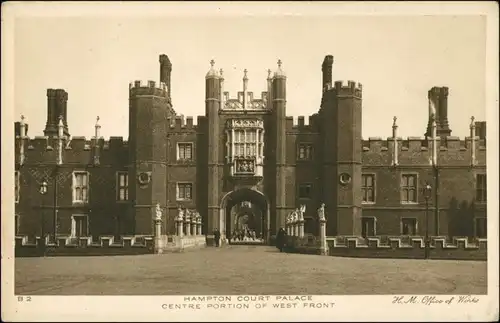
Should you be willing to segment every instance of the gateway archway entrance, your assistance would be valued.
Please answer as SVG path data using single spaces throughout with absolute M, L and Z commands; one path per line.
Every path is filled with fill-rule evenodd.
M 242 188 L 231 192 L 224 196 L 221 203 L 221 218 L 226 238 L 230 244 L 268 244 L 270 234 L 269 229 L 270 219 L 269 204 L 266 198 L 261 192 L 247 188 Z

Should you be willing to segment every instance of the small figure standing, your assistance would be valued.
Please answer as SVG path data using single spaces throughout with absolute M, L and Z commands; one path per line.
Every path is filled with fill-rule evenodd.
M 218 228 L 215 228 L 214 232 L 215 246 L 218 247 L 219 247 L 220 242 L 221 234 Z
M 281 251 L 279 252 L 283 252 L 284 246 L 285 248 L 286 236 L 286 231 L 283 229 L 285 228 L 280 228 L 277 235 L 276 240 L 276 247 Z

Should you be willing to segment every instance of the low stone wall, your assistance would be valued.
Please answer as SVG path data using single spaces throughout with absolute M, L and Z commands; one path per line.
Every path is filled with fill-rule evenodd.
M 355 237 L 332 237 L 326 239 L 329 246 L 329 256 L 335 256 L 373 258 L 400 258 L 425 259 L 425 239 L 422 237 L 376 237 L 364 239 L 360 239 Z M 445 237 L 431 237 L 428 250 L 429 259 L 480 260 L 487 260 L 487 239 L 478 239 L 473 242 L 469 242 L 467 238 L 456 237 L 450 240 Z
M 83 237 L 77 238 L 68 236 L 58 237 L 56 243 L 49 241 L 47 236 L 45 240 L 45 249 L 43 242 L 40 237 L 19 236 L 15 237 L 15 257 L 67 256 L 100 256 L 123 255 L 158 254 L 173 252 L 182 252 L 187 250 L 204 248 L 206 245 L 206 239 L 204 235 L 176 236 L 164 236 L 157 238 L 150 236 L 123 236 L 118 238 L 111 236 L 100 236 L 97 240 L 90 237 Z
M 152 236 L 124 236 L 117 239 L 112 236 L 102 236 L 97 240 L 93 240 L 92 237 L 82 237 L 78 238 L 70 237 L 58 237 L 56 243 L 49 241 L 48 236 L 45 240 L 45 248 L 43 248 L 43 242 L 40 237 L 19 236 L 15 236 L 15 257 L 30 257 L 51 256 L 93 256 L 116 255 L 127 255 L 150 254 L 154 254 L 154 240 Z
M 206 247 L 206 237 L 203 235 L 178 236 L 174 235 L 170 236 L 164 235 L 156 239 L 155 253 L 160 254 L 174 252 L 182 252 L 184 251 L 198 249 Z
M 327 237 L 328 251 L 328 256 L 370 258 L 392 258 L 425 259 L 425 239 L 422 237 L 374 237 L 365 239 L 357 237 Z M 464 260 L 487 260 L 487 239 L 477 239 L 471 242 L 467 238 L 457 237 L 450 239 L 443 237 L 431 237 L 428 250 L 428 259 L 435 259 Z M 289 252 L 305 254 L 321 254 L 319 239 L 308 237 L 301 238 L 297 237 L 288 237 L 286 250 Z
M 321 245 L 319 239 L 315 236 L 310 235 L 302 237 L 292 236 L 287 236 L 287 240 L 285 246 L 285 251 L 290 253 L 311 254 L 319 255 L 322 254 L 321 249 Z

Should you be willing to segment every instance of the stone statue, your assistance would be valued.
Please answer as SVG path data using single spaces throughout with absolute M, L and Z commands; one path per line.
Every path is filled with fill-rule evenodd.
M 156 220 L 161 220 L 162 218 L 162 211 L 161 207 L 159 203 L 157 203 L 156 206 Z
M 178 221 L 182 221 L 184 217 L 184 215 L 183 217 L 184 213 L 181 207 L 179 207 L 178 210 L 178 214 L 177 219 Z
M 326 220 L 325 217 L 325 205 L 323 202 L 317 212 L 318 214 L 318 218 L 320 221 L 324 221 Z
M 307 206 L 303 205 L 300 207 L 299 218 L 298 220 L 302 222 L 304 221 L 304 217 L 305 207 Z

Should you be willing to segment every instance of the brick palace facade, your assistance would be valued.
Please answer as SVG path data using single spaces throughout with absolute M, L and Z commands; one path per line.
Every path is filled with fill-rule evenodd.
M 448 121 L 448 87 L 434 87 L 428 91 L 429 105 L 429 124 L 423 126 L 425 136 L 398 138 L 397 119 L 394 117 L 392 137 L 362 139 L 362 86 L 354 82 L 332 82 L 333 56 L 327 55 L 322 64 L 322 100 L 318 112 L 308 117 L 308 124 L 303 116 L 296 122 L 286 114 L 286 77 L 279 60 L 277 69 L 267 75 L 267 91 L 257 95 L 248 90 L 248 77 L 245 69 L 242 90 L 233 97 L 224 91 L 224 72 L 215 68 L 213 60 L 206 76 L 205 116 L 198 116 L 195 125 L 192 117 L 180 117 L 172 107 L 171 88 L 172 65 L 167 55 L 160 55 L 160 83 L 135 81 L 129 85 L 129 138 L 111 137 L 107 141 L 100 136 L 97 122 L 93 138 L 70 136 L 67 114 L 68 93 L 62 89 L 47 89 L 47 121 L 43 136 L 28 137 L 28 125 L 22 120 L 15 123 L 15 235 L 55 234 L 68 236 L 133 235 L 152 235 L 156 204 L 163 209 L 163 234 L 174 234 L 178 207 L 198 210 L 203 220 L 203 231 L 210 241 L 214 228 L 220 228 L 223 235 L 234 230 L 241 213 L 250 214 L 253 227 L 269 242 L 284 222 L 286 214 L 305 204 L 305 233 L 317 233 L 316 211 L 322 202 L 326 204 L 327 234 L 333 236 L 423 235 L 427 227 L 431 235 L 486 237 L 486 122 L 470 120 L 470 135 L 463 139 L 453 136 Z M 429 223 L 425 222 L 426 206 L 423 188 L 428 184 L 432 187 L 429 202 Z M 40 187 L 44 180 L 47 184 L 47 194 L 40 194 Z

